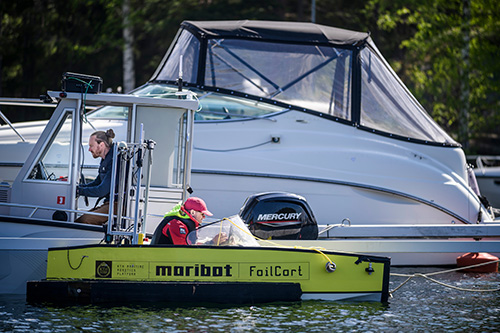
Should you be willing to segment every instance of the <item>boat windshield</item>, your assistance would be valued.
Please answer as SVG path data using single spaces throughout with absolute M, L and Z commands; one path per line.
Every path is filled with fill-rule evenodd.
M 350 118 L 350 78 L 352 51 L 348 49 L 334 48 L 330 46 L 308 45 L 219 38 L 208 40 L 205 58 L 204 85 L 236 91 L 279 101 L 285 103 L 334 115 L 346 119 Z M 166 64 L 158 74 L 155 80 L 166 80 L 175 81 L 179 73 L 179 60 L 183 61 L 183 68 L 199 68 L 197 64 L 200 42 L 187 31 L 183 30 Z M 183 71 L 185 81 L 194 83 L 198 74 L 196 70 Z
M 365 40 L 360 52 L 361 66 L 361 94 L 356 92 L 353 65 L 358 62 L 353 61 L 355 50 L 351 45 L 329 45 L 288 41 L 283 42 L 247 38 L 242 40 L 237 34 L 228 37 L 215 35 L 206 39 L 206 43 L 202 43 L 189 30 L 181 30 L 177 40 L 153 77 L 153 82 L 174 82 L 182 72 L 184 82 L 213 91 L 224 90 L 226 94 L 237 92 L 241 96 L 247 94 L 251 96 L 284 103 L 294 109 L 300 108 L 316 111 L 358 124 L 361 128 L 387 134 L 393 137 L 413 139 L 429 142 L 459 145 L 437 125 L 399 79 L 380 53 L 371 39 Z M 236 117 L 224 117 L 231 113 L 231 108 L 224 106 L 223 102 L 229 105 L 235 101 L 214 94 L 213 99 L 201 100 L 206 111 L 219 112 L 219 116 L 199 117 L 198 120 L 233 119 L 247 114 L 253 116 L 260 113 L 251 107 L 241 109 Z M 360 109 L 353 109 L 353 105 L 360 105 Z M 354 98 L 362 100 L 354 104 Z M 260 104 L 255 108 L 261 108 Z
M 237 215 L 214 222 L 201 224 L 202 226 L 188 234 L 187 239 L 188 244 L 199 245 L 222 246 L 260 246 L 259 244 L 238 215 Z
M 190 89 L 191 92 L 195 93 L 200 103 L 200 110 L 195 115 L 195 121 L 228 120 L 239 120 L 249 118 L 255 118 L 264 116 L 279 112 L 287 111 L 288 109 L 260 101 L 253 100 L 235 96 L 224 95 L 219 93 L 204 91 L 197 89 Z M 175 94 L 177 91 L 177 87 L 170 86 L 163 84 L 148 84 L 133 92 L 133 95 L 160 98 L 179 98 Z
M 95 111 L 88 114 L 87 118 L 95 120 L 100 119 L 121 119 L 125 120 L 128 119 L 128 109 L 127 107 L 115 106 L 104 106 L 102 107 L 101 107 Z

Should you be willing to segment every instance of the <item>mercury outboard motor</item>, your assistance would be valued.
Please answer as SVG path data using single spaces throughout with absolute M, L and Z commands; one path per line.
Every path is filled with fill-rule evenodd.
M 241 218 L 248 226 L 250 231 L 256 236 L 263 239 L 294 239 L 313 240 L 318 238 L 318 228 L 316 220 L 310 207 L 304 197 L 292 193 L 280 192 L 268 192 L 251 195 L 247 198 L 239 214 Z

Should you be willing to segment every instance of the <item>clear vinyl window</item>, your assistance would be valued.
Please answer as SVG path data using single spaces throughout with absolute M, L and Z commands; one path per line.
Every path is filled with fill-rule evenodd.
M 351 67 L 352 53 L 349 49 L 334 48 L 329 46 L 303 45 L 242 40 L 220 39 L 208 40 L 205 70 L 205 85 L 224 88 L 276 100 L 285 103 L 337 116 L 344 119 L 350 119 Z
M 367 47 L 361 51 L 362 70 L 361 103 L 361 125 L 388 133 L 410 138 L 433 142 L 456 143 L 453 139 L 437 125 L 399 79 L 390 67 L 378 53 L 378 51 Z
M 64 119 L 60 124 L 43 152 L 28 174 L 28 179 L 36 180 L 57 181 L 67 181 L 70 173 L 70 169 L 71 145 L 72 115 L 72 112 L 66 112 Z

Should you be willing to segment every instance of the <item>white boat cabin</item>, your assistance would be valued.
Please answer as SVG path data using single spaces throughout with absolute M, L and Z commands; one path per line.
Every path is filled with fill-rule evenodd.
M 88 142 L 88 133 L 83 138 L 82 127 L 86 120 L 86 112 L 89 107 L 101 107 L 113 112 L 129 114 L 125 141 L 115 142 L 115 147 L 154 142 L 161 153 L 154 156 L 154 165 L 152 159 L 152 148 L 149 155 L 146 149 L 138 149 L 134 155 L 129 157 L 131 163 L 147 165 L 151 169 L 138 180 L 141 174 L 132 174 L 127 178 L 131 189 L 138 184 L 149 185 L 148 216 L 143 220 L 148 229 L 142 231 L 152 233 L 164 214 L 180 201 L 188 197 L 187 186 L 190 180 L 192 122 L 194 118 L 194 112 L 198 107 L 197 101 L 186 99 L 164 99 L 113 94 L 97 94 L 69 92 L 48 92 L 49 99 L 58 103 L 54 113 L 11 186 L 6 184 L 0 188 L 6 200 L 0 203 L 0 214 L 21 223 L 25 221 L 49 223 L 53 221 L 72 223 L 76 217 L 94 206 L 84 206 L 85 199 L 76 197 L 76 187 L 78 183 L 84 181 L 83 170 L 86 163 L 93 164 L 100 161 L 88 161 L 87 146 L 82 142 Z M 133 205 L 128 205 L 127 215 L 133 215 Z M 128 194 L 131 201 L 136 200 L 135 196 Z M 144 202 L 144 189 L 142 195 L 140 200 Z

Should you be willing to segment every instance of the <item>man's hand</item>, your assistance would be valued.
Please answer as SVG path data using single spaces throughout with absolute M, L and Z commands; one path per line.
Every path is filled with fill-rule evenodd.
M 223 244 L 224 243 L 228 241 L 228 237 L 226 233 L 223 232 L 218 234 L 211 240 L 212 244 L 217 245 Z

